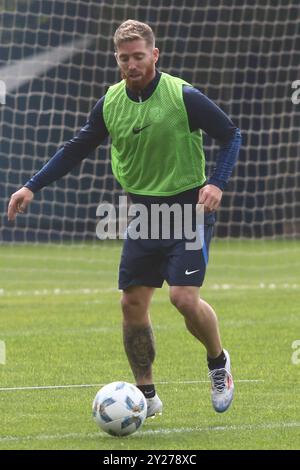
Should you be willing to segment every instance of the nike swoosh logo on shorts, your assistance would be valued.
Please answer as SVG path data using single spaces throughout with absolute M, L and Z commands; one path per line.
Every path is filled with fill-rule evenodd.
M 200 269 L 196 269 L 198 270 L 190 271 L 186 270 L 185 273 L 185 275 L 190 275 L 200 271 Z
M 133 133 L 136 134 L 140 133 L 140 132 L 151 125 L 151 123 L 145 126 L 140 128 L 134 127 L 133 129 Z

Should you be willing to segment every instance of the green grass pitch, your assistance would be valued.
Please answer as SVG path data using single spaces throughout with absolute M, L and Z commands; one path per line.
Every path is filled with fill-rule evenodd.
M 230 350 L 236 389 L 233 405 L 226 414 L 217 415 L 210 406 L 210 395 L 204 348 L 186 332 L 182 316 L 169 304 L 167 286 L 156 291 L 151 311 L 157 347 L 157 355 L 154 368 L 157 390 L 164 404 L 164 415 L 147 421 L 137 433 L 126 438 L 114 438 L 101 432 L 91 418 L 91 406 L 94 396 L 101 385 L 117 380 L 133 381 L 123 350 L 117 276 L 121 244 L 114 242 L 95 245 L 26 245 L 1 245 L 0 251 L 0 339 L 6 345 L 6 364 L 0 364 L 0 449 L 148 449 L 300 449 L 300 364 L 292 364 L 292 343 L 300 338 L 300 266 L 299 259 L 300 243 L 295 241 L 215 241 L 212 246 L 210 263 L 202 295 L 215 309 L 218 314 L 224 347 Z M 76 384 L 78 387 L 57 387 Z

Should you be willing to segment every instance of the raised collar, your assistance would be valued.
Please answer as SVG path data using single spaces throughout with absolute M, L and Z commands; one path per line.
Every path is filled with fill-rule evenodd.
M 161 73 L 157 70 L 156 69 L 156 74 L 153 80 L 147 85 L 145 89 L 141 90 L 138 94 L 134 92 L 126 87 L 126 92 L 128 97 L 134 101 L 138 102 L 147 100 L 153 93 L 157 86 L 161 77 Z

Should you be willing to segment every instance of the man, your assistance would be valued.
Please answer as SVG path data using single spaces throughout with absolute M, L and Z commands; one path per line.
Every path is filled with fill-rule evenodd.
M 211 397 L 214 409 L 219 413 L 227 410 L 231 403 L 234 389 L 228 352 L 222 348 L 216 315 L 212 307 L 199 297 L 199 288 L 203 282 L 215 212 L 220 204 L 223 190 L 230 176 L 237 158 L 241 138 L 240 132 L 220 109 L 201 93 L 183 80 L 158 71 L 155 66 L 159 57 L 159 50 L 155 47 L 153 32 L 147 24 L 129 20 L 121 24 L 114 35 L 115 55 L 123 80 L 110 88 L 104 97 L 99 100 L 91 113 L 88 121 L 76 137 L 67 142 L 26 185 L 11 196 L 8 211 L 9 220 L 14 220 L 17 213 L 23 213 L 37 191 L 66 174 L 78 163 L 91 153 L 109 134 L 112 139 L 112 168 L 115 176 L 134 203 L 142 203 L 149 208 L 154 204 L 191 204 L 195 210 L 197 203 L 205 206 L 204 244 L 201 250 L 196 251 L 186 250 L 185 239 L 179 240 L 137 240 L 130 238 L 130 233 L 125 241 L 119 270 L 119 287 L 123 290 L 122 301 L 124 347 L 137 384 L 147 399 L 149 417 L 162 412 L 162 403 L 156 393 L 152 375 L 152 366 L 155 355 L 154 338 L 148 309 L 155 289 L 161 287 L 165 279 L 169 285 L 170 300 L 183 316 L 188 330 L 205 346 L 212 385 Z M 206 181 L 201 129 L 217 140 L 220 145 L 213 174 Z

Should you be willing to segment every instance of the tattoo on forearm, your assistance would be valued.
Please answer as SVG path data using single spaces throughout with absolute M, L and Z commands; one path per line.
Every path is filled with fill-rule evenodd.
M 153 332 L 151 326 L 144 327 L 123 325 L 123 337 L 125 350 L 131 367 L 136 380 L 140 379 L 148 375 L 155 357 L 155 345 Z

